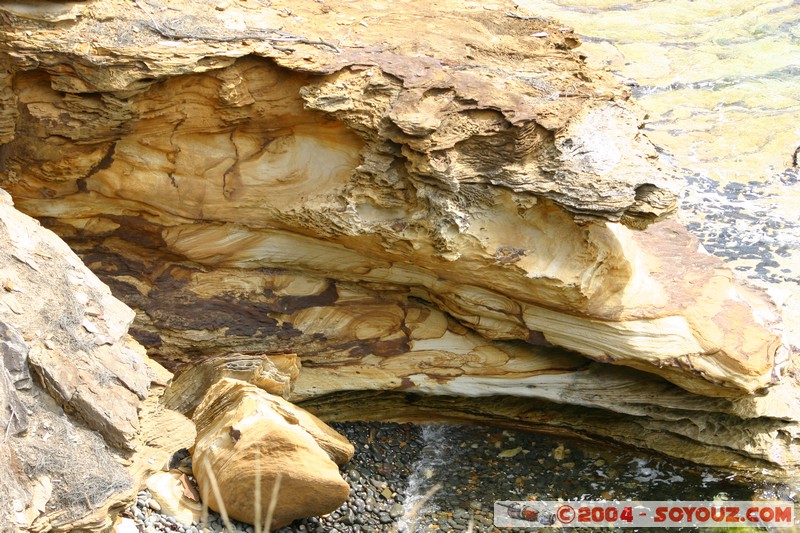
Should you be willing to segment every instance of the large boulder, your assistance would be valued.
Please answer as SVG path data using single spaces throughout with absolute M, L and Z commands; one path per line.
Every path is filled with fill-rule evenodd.
M 13 193 L 21 209 L 42 219 L 66 238 L 126 301 L 142 311 L 137 329 L 140 340 L 176 362 L 227 351 L 340 350 L 318 337 L 333 319 L 352 329 L 366 317 L 377 324 L 345 336 L 361 342 L 376 338 L 384 320 L 355 309 L 344 318 L 330 308 L 335 297 L 326 278 L 424 299 L 488 338 L 502 340 L 540 339 L 599 361 L 644 369 L 697 393 L 732 396 L 751 393 L 774 383 L 780 340 L 768 327 L 778 321 L 762 296 L 742 287 L 719 265 L 700 252 L 680 226 L 643 228 L 675 209 L 677 185 L 658 166 L 656 151 L 638 131 L 642 113 L 628 101 L 629 93 L 608 74 L 590 71 L 570 49 L 579 43 L 571 31 L 548 22 L 444 2 L 429 9 L 459 20 L 460 31 L 443 33 L 419 21 L 417 8 L 374 6 L 368 26 L 354 25 L 346 38 L 327 27 L 364 13 L 348 2 L 320 4 L 310 0 L 293 4 L 288 18 L 274 5 L 241 18 L 250 33 L 217 34 L 245 15 L 232 8 L 218 15 L 187 3 L 180 21 L 151 18 L 143 7 L 116 12 L 113 1 L 98 4 L 115 13 L 112 23 L 93 9 L 69 26 L 19 18 L 14 28 L 28 44 L 9 55 L 3 91 L 9 101 L 0 182 Z M 95 41 L 89 52 L 69 47 L 89 24 Z M 119 33 L 119 24 L 141 27 L 135 40 Z
M 0 502 L 0 524 L 12 530 L 103 530 L 135 495 L 144 479 L 155 467 L 150 463 L 171 453 L 176 435 L 144 444 L 142 437 L 169 417 L 156 405 L 171 375 L 145 355 L 143 348 L 126 333 L 135 313 L 112 296 L 109 290 L 58 237 L 31 218 L 15 210 L 8 194 L 0 190 L 0 397 L 0 486 L 5 497 Z M 170 426 L 180 425 L 182 416 L 173 413 L 178 421 Z
M 198 431 L 197 440 L 192 457 L 194 473 L 204 499 L 212 509 L 226 512 L 228 516 L 252 524 L 265 521 L 275 489 L 277 496 L 270 526 L 273 530 L 300 518 L 326 514 L 338 508 L 349 496 L 349 485 L 342 477 L 337 466 L 349 461 L 355 450 L 347 440 L 313 415 L 266 391 L 238 380 L 223 378 L 210 388 L 195 412 L 194 418 Z

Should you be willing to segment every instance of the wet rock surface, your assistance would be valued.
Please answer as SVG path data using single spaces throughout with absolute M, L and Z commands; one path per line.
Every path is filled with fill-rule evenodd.
M 796 495 L 789 486 L 764 484 L 756 486 L 730 475 L 617 449 L 593 450 L 578 442 L 523 431 L 470 425 L 370 423 L 331 423 L 337 431 L 350 439 L 356 450 L 353 459 L 341 468 L 341 474 L 351 487 L 350 496 L 345 504 L 327 516 L 299 520 L 277 531 L 281 533 L 310 532 L 387 532 L 467 531 L 471 524 L 474 532 L 496 532 L 493 524 L 493 503 L 498 500 L 579 500 L 612 499 L 660 500 L 665 499 L 706 500 L 794 499 Z M 141 522 L 147 531 L 202 531 L 202 524 L 180 526 L 154 510 L 147 492 L 142 492 L 135 507 L 126 513 Z M 205 530 L 224 531 L 224 524 L 219 516 L 211 513 Z M 234 523 L 235 531 L 251 533 L 255 530 L 248 524 Z M 435 490 L 428 501 L 422 500 L 431 490 Z
M 784 314 L 786 343 L 800 348 L 800 251 L 800 221 L 796 212 L 800 191 L 796 151 L 800 143 L 795 125 L 800 114 L 800 103 L 796 97 L 797 62 L 800 46 L 797 37 L 797 7 L 792 2 L 770 0 L 760 3 L 756 11 L 748 0 L 733 0 L 723 3 L 708 0 L 638 4 L 634 10 L 625 0 L 599 0 L 592 3 L 591 17 L 583 8 L 554 1 L 523 2 L 519 5 L 534 7 L 540 15 L 554 18 L 572 26 L 581 37 L 589 66 L 608 68 L 625 79 L 638 103 L 647 110 L 649 117 L 643 130 L 687 182 L 681 202 L 681 217 L 712 253 L 723 258 L 739 275 L 768 290 Z M 650 24 L 654 19 L 665 24 Z
M 728 182 L 713 178 L 706 173 L 686 171 L 688 186 L 681 199 L 682 216 L 689 230 L 696 234 L 709 252 L 721 258 L 741 277 L 766 290 L 781 308 L 784 318 L 785 329 L 784 340 L 797 351 L 800 346 L 800 291 L 800 221 L 791 205 L 791 196 L 800 184 L 800 169 L 788 168 L 765 180 L 734 181 Z

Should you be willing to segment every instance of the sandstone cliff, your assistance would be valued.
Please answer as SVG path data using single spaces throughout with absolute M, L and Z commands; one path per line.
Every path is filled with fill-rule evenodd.
M 674 210 L 677 186 L 659 166 L 656 151 L 640 133 L 641 114 L 611 74 L 589 70 L 582 61 L 573 31 L 502 2 L 479 4 L 445 1 L 417 4 L 317 1 L 205 3 L 101 0 L 36 8 L 7 5 L 0 93 L 0 186 L 11 192 L 18 206 L 57 232 L 137 315 L 131 333 L 173 370 L 224 353 L 296 353 L 304 360 L 294 398 L 307 399 L 339 391 L 384 390 L 454 396 L 510 396 L 483 404 L 481 417 L 500 416 L 618 440 L 705 462 L 784 473 L 797 467 L 795 414 L 773 398 L 794 402 L 790 384 L 760 400 L 749 396 L 777 383 L 790 358 L 780 342 L 778 317 L 767 298 L 741 284 L 680 225 L 665 218 Z M 728 422 L 748 427 L 732 436 Z

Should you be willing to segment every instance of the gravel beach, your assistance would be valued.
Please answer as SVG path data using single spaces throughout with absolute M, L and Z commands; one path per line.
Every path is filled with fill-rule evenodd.
M 281 529 L 278 533 L 311 532 L 315 533 L 465 531 L 484 532 L 500 531 L 493 526 L 493 503 L 498 500 L 589 500 L 604 499 L 633 500 L 708 500 L 715 499 L 750 500 L 755 496 L 794 500 L 794 493 L 787 487 L 752 485 L 713 471 L 617 449 L 588 449 L 582 443 L 528 432 L 472 425 L 369 423 L 333 423 L 333 427 L 350 439 L 356 449 L 354 458 L 342 468 L 342 474 L 351 486 L 350 498 L 341 508 L 326 516 L 301 520 Z M 186 528 L 157 512 L 158 507 L 145 490 L 126 515 L 136 520 L 142 532 L 170 531 L 191 532 L 204 530 L 199 524 Z M 222 520 L 212 512 L 205 531 L 225 531 Z M 234 522 L 234 531 L 252 533 L 252 526 Z M 501 531 L 532 531 L 506 528 Z M 420 502 L 431 492 L 430 500 Z

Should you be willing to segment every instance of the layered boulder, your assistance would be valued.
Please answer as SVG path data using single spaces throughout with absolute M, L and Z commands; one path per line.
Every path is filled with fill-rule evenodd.
M 197 441 L 192 455 L 194 472 L 205 502 L 213 509 L 244 522 L 261 525 L 273 530 L 289 524 L 296 519 L 327 514 L 335 510 L 346 501 L 350 493 L 350 487 L 340 474 L 338 465 L 343 465 L 352 458 L 355 449 L 346 439 L 316 417 L 282 399 L 248 383 L 224 377 L 211 387 L 196 410 L 194 418 L 198 431 Z
M 779 317 L 766 296 L 741 284 L 680 225 L 666 218 L 674 211 L 678 187 L 639 128 L 643 116 L 611 74 L 589 70 L 575 48 L 580 42 L 571 30 L 501 2 L 481 6 L 444 0 L 426 5 L 301 1 L 266 6 L 235 2 L 209 9 L 201 3 L 180 2 L 160 10 L 154 2 L 98 1 L 59 7 L 58 16 L 5 7 L 6 35 L 0 46 L 6 72 L 0 79 L 0 170 L 0 185 L 10 191 L 19 207 L 61 235 L 137 314 L 131 333 L 167 366 L 179 370 L 218 355 L 297 353 L 303 364 L 292 398 L 308 400 L 342 391 L 394 391 L 418 394 L 447 410 L 453 397 L 505 396 L 482 404 L 485 418 L 527 419 L 532 426 L 568 426 L 545 412 L 569 413 L 574 433 L 607 437 L 699 461 L 765 467 L 780 476 L 797 468 L 795 415 L 775 401 L 793 397 L 793 381 L 761 399 L 753 397 L 778 383 L 791 358 L 779 339 Z M 751 434 L 736 437 L 721 428 L 744 421 L 752 424 Z M 636 383 L 657 384 L 665 395 L 650 399 Z M 602 391 L 634 387 L 636 402 Z

